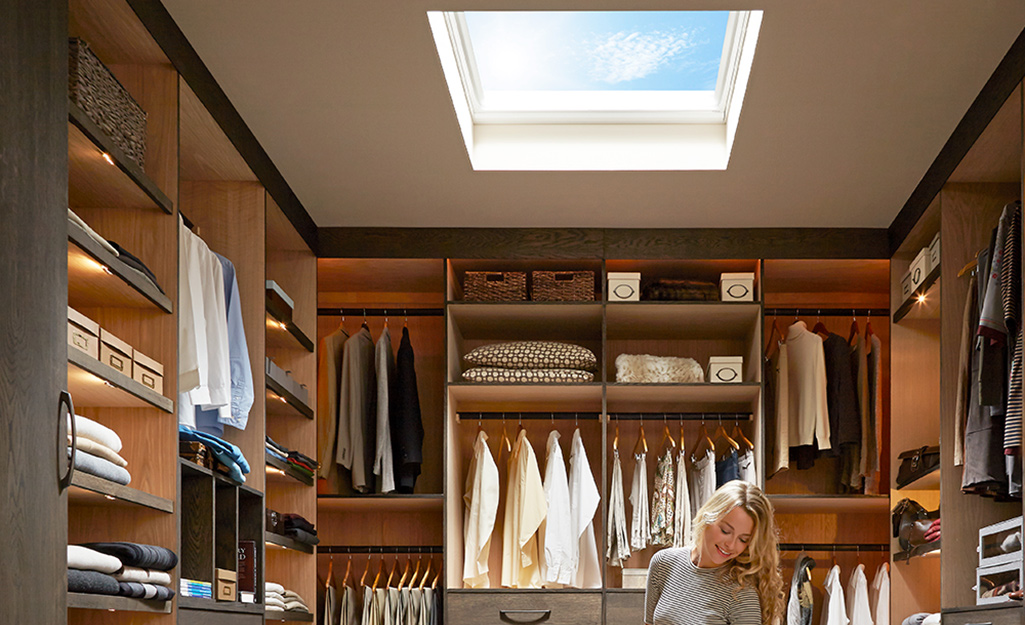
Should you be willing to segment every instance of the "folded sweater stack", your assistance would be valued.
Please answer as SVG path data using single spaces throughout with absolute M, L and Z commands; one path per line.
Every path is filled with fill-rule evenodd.
M 75 436 L 72 440 L 69 417 L 68 441 L 68 453 L 70 458 L 70 445 L 75 447 L 75 469 L 125 486 L 131 482 L 131 476 L 126 468 L 127 462 L 119 453 L 122 449 L 122 442 L 116 432 L 90 419 L 74 414 Z
M 250 465 L 238 447 L 214 435 L 196 430 L 184 425 L 179 425 L 179 441 L 193 441 L 202 443 L 217 461 L 226 468 L 229 477 L 240 483 L 245 483 L 244 474 L 248 474 L 250 470 Z
M 174 595 L 171 571 L 177 564 L 177 556 L 170 550 L 157 546 L 125 542 L 89 543 L 81 545 L 71 545 L 67 546 L 68 570 L 68 591 L 73 592 L 113 595 L 159 600 L 170 600 Z
M 279 584 L 271 582 L 265 582 L 265 602 L 267 611 L 283 611 L 310 612 L 304 600 L 299 594 L 285 588 Z
M 276 442 L 267 435 L 265 445 L 266 453 L 289 465 L 294 471 L 313 480 L 319 465 L 315 460 L 299 452 L 290 449 Z
M 310 545 L 315 545 L 319 544 L 319 540 L 315 526 L 302 516 L 297 514 L 282 514 L 285 535 L 291 537 L 300 542 Z

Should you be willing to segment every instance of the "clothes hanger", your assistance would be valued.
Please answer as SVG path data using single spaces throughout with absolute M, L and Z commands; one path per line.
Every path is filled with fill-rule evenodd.
M 355 585 L 351 582 L 353 581 L 351 577 L 352 567 L 352 554 L 350 553 L 348 557 L 348 560 L 345 573 L 343 577 L 343 586 L 347 586 L 351 587 Z
M 434 558 L 429 558 L 427 561 L 427 565 L 423 575 L 420 580 L 418 588 L 422 591 L 431 571 L 432 563 Z
M 691 453 L 691 461 L 693 462 L 705 456 L 711 450 L 714 454 L 715 448 L 714 443 L 708 434 L 704 414 L 702 414 L 701 423 L 697 435 L 697 440 L 694 448 Z
M 443 566 L 439 563 L 436 574 L 432 582 L 431 587 L 432 589 L 436 589 L 439 581 Z
M 511 442 L 507 434 L 506 424 L 505 417 L 505 413 L 503 413 L 502 420 L 502 438 L 500 442 L 500 452 L 502 447 L 505 447 L 506 451 L 510 454 L 512 449 Z
M 646 454 L 648 450 L 643 424 L 643 418 L 640 424 L 638 438 L 633 451 L 634 455 Z
M 360 586 L 365 588 L 366 584 L 366 579 L 371 565 L 372 553 L 369 553 L 367 557 L 366 566 L 364 570 L 363 574 L 360 579 Z
M 418 556 L 416 566 L 414 571 L 409 581 L 409 589 L 413 588 L 416 584 L 417 579 L 420 574 L 421 570 L 423 557 L 422 552 L 418 548 Z
M 671 449 L 676 449 L 676 440 L 672 437 L 667 421 L 667 417 L 665 413 L 663 413 L 664 423 L 664 434 L 663 439 L 661 445 L 664 448 L 668 442 Z
M 382 550 L 381 559 L 377 573 L 371 586 L 372 590 L 376 590 L 381 577 L 384 571 L 384 555 Z
M 848 340 L 848 344 L 854 345 L 854 342 L 860 331 L 854 309 L 852 311 L 852 323 Z
M 963 277 L 966 273 L 973 272 L 977 268 L 978 264 L 977 258 L 973 258 L 961 268 L 957 274 L 957 277 Z
M 364 307 L 363 312 L 363 319 L 361 327 L 368 330 L 369 332 L 369 327 L 368 322 L 366 316 L 366 310 Z
M 411 557 L 407 559 L 405 568 L 397 584 L 397 588 L 401 589 L 404 585 L 407 580 L 412 565 Z M 397 557 L 396 564 L 397 564 L 398 559 Z
M 344 326 L 345 320 L 345 314 L 341 315 L 341 318 L 338 329 L 344 332 L 345 330 Z
M 619 437 L 619 420 L 617 415 L 615 419 L 615 431 L 613 440 L 612 445 L 614 452 L 618 453 Z
M 765 355 L 767 359 L 772 355 L 774 347 L 778 347 L 783 341 L 784 335 L 779 326 L 778 319 L 779 318 L 773 317 L 769 335 L 765 349 Z M 779 339 L 775 342 L 773 342 L 773 337 L 778 335 Z
M 739 425 L 739 420 L 735 414 L 735 424 L 730 436 L 738 443 L 738 451 L 743 452 L 754 449 L 753 443 L 748 439 L 746 437 Z
M 728 456 L 729 453 L 739 450 L 739 444 L 728 435 L 722 423 L 720 413 L 719 418 L 719 424 L 712 439 L 715 441 L 723 440 L 728 444 L 721 446 L 721 454 L 717 454 L 717 459 L 720 460 Z
M 403 328 L 408 328 L 408 314 L 406 309 L 403 309 L 404 319 Z
M 871 323 L 871 319 L 868 315 L 866 318 L 866 338 L 871 338 L 874 334 L 874 332 Z
M 393 562 L 393 566 L 392 566 L 385 585 L 386 588 L 391 588 L 393 579 L 396 573 L 398 568 L 399 558 L 397 554 Z
M 822 335 L 827 338 L 830 333 L 823 322 L 821 320 L 821 310 L 818 310 L 818 313 L 816 317 L 816 323 L 812 330 L 813 333 Z
M 679 427 L 679 437 L 678 446 L 681 454 L 685 452 L 684 422 L 683 414 L 681 412 L 680 416 Z
M 333 577 L 333 555 L 331 555 L 329 559 L 329 568 L 325 582 L 325 587 L 329 587 L 332 585 Z

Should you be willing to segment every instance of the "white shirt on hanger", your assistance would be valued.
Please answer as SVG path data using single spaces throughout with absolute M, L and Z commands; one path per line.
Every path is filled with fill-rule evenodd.
M 393 452 L 391 437 L 389 402 L 389 382 L 395 371 L 395 363 L 392 349 L 390 333 L 386 325 L 382 331 L 376 344 L 375 354 L 377 391 L 376 406 L 376 441 L 373 471 L 381 480 L 380 492 L 387 493 L 395 491 Z
M 677 463 L 673 547 L 684 547 L 690 539 L 692 517 L 691 512 L 691 502 L 688 482 L 687 461 L 688 453 L 682 447 L 682 438 L 681 447 L 678 452 Z
M 579 428 L 573 433 L 570 461 L 570 505 L 573 531 L 577 540 L 576 561 L 576 568 L 572 586 L 579 588 L 601 588 L 601 572 L 593 524 L 593 519 L 600 502 L 600 494 L 588 461 Z
M 776 380 L 775 399 L 776 433 L 769 476 L 780 470 L 787 469 L 789 465 L 789 446 L 790 442 L 789 423 L 789 358 L 786 343 L 781 342 L 778 346 L 778 354 L 776 362 Z
M 607 549 L 606 556 L 611 566 L 622 566 L 624 560 L 630 556 L 630 538 L 628 533 L 625 509 L 625 501 L 622 468 L 618 450 L 613 451 L 613 465 L 607 534 Z
M 649 503 L 648 496 L 646 462 L 646 453 L 640 454 L 634 454 L 635 462 L 630 499 L 632 505 L 631 534 L 630 547 L 635 550 L 644 550 L 650 541 Z
M 716 481 L 714 461 L 714 454 L 713 450 L 707 450 L 705 456 L 701 458 L 694 459 L 689 476 L 692 481 L 690 491 L 692 520 L 700 508 L 714 493 L 716 489 Z
M 473 449 L 473 456 L 469 466 L 464 493 L 464 553 L 463 580 L 468 588 L 489 588 L 489 559 L 491 540 L 497 514 L 499 499 L 499 475 L 497 466 L 487 445 L 487 435 L 482 429 L 478 434 Z
M 502 570 L 501 582 L 503 586 L 515 588 L 541 588 L 541 580 L 539 567 L 540 559 L 537 541 L 537 532 L 546 515 L 547 510 L 541 478 L 534 451 L 526 436 L 526 430 L 520 429 L 509 460 L 508 483 L 503 533 Z
M 541 570 L 542 580 L 547 584 L 568 584 L 572 582 L 576 566 L 576 543 L 572 528 L 570 489 L 562 451 L 559 441 L 560 435 L 558 431 L 553 430 L 549 435 L 547 443 L 546 464 L 544 483 L 544 490 L 547 507 L 547 515 L 539 534 L 543 540 Z
M 869 601 L 868 586 L 863 564 L 858 564 L 854 570 L 848 582 L 846 595 L 847 605 L 847 615 L 851 625 L 874 625 Z
M 890 582 L 888 572 L 888 564 L 884 563 L 879 566 L 876 572 L 869 590 L 869 595 L 871 610 L 873 621 L 876 625 L 889 625 L 890 619 Z
M 788 382 L 789 446 L 811 445 L 817 442 L 817 449 L 829 449 L 831 444 L 828 416 L 826 371 L 823 341 L 819 336 L 809 331 L 802 320 L 788 327 L 786 340 L 788 364 Z
M 840 579 L 840 566 L 834 565 L 827 575 L 824 587 L 824 603 L 821 614 L 820 625 L 848 625 L 848 619 L 843 588 Z
M 758 484 L 758 479 L 755 464 L 755 457 L 753 449 L 747 449 L 739 455 L 738 462 L 740 479 L 756 485 Z

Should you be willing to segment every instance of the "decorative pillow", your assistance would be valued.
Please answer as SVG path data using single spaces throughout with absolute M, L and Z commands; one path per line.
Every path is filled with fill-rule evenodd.
M 595 354 L 585 347 L 573 344 L 551 341 L 517 341 L 513 342 L 491 344 L 478 347 L 464 356 L 465 361 L 477 366 L 487 366 L 511 369 L 577 369 L 591 371 L 597 369 L 597 360 Z
M 594 378 L 593 373 L 576 369 L 554 368 L 530 369 L 512 369 L 496 367 L 475 367 L 464 372 L 463 377 L 466 381 L 475 382 L 502 383 L 573 383 L 592 382 Z
M 619 354 L 616 359 L 616 381 L 622 383 L 699 383 L 704 381 L 704 373 L 702 368 L 694 359 L 683 357 L 667 357 L 648 355 Z

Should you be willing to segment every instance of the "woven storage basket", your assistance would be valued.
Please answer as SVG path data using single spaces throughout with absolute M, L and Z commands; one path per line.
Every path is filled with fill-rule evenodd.
M 146 147 L 146 113 L 108 69 L 95 55 L 86 42 L 72 37 L 69 41 L 69 98 L 79 106 L 112 140 L 116 146 L 141 167 L 144 166 Z
M 593 271 L 533 271 L 532 276 L 532 301 L 589 301 L 594 300 L 595 288 Z
M 527 299 L 526 272 L 503 272 L 467 271 L 464 280 L 464 299 L 468 301 L 523 301 Z

